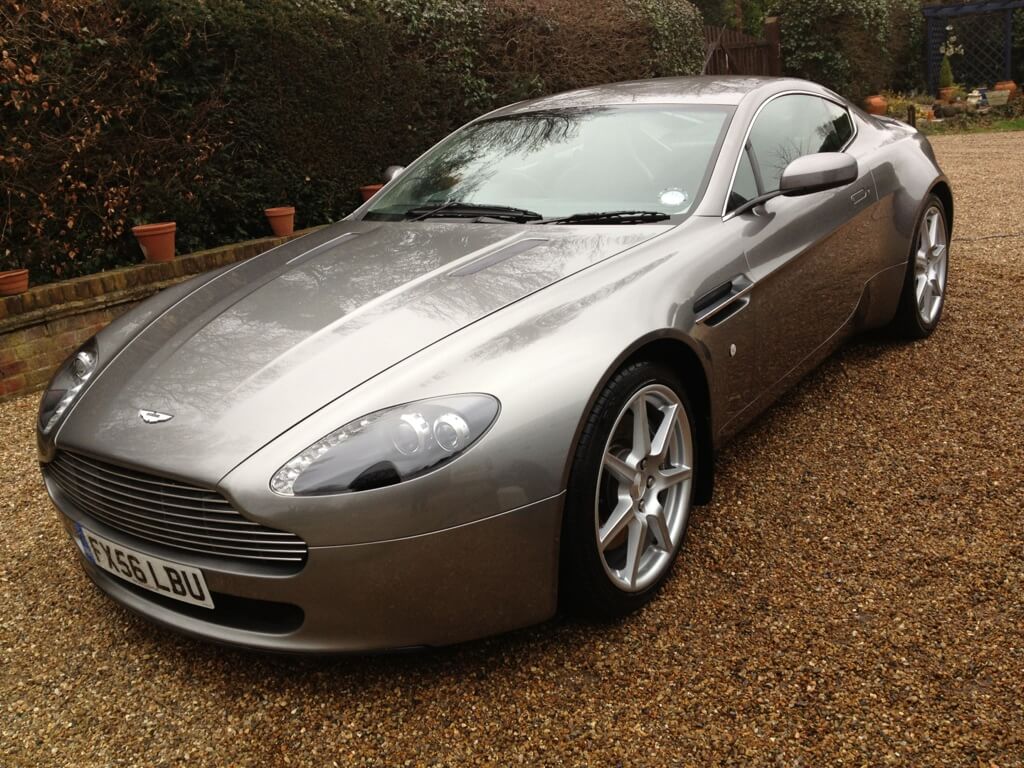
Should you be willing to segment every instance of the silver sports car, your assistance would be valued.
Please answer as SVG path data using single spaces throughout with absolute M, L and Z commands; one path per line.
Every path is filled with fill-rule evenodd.
M 111 598 L 158 623 L 196 636 L 254 648 L 319 653 L 449 644 L 539 622 L 565 608 L 608 619 L 643 606 L 666 580 L 683 542 L 691 509 L 711 497 L 715 450 L 855 332 L 888 326 L 904 337 L 925 338 L 940 322 L 954 209 L 951 189 L 925 137 L 898 121 L 869 116 L 837 95 L 809 82 L 782 79 L 682 78 L 615 84 L 546 97 L 496 110 L 453 133 L 405 169 L 391 168 L 389 185 L 348 218 L 239 264 L 168 289 L 119 318 L 64 363 L 42 398 L 37 430 L 43 478 L 88 575 Z

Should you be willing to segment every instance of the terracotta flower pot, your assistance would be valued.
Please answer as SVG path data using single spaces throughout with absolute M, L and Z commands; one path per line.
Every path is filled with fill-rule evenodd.
M 381 189 L 383 188 L 384 184 L 378 183 L 376 184 L 371 184 L 360 187 L 360 192 L 364 201 L 367 201 Z
M 869 114 L 878 115 L 885 115 L 887 111 L 888 103 L 886 99 L 882 96 L 877 94 L 867 97 L 864 101 L 864 107 Z
M 176 222 L 162 222 L 158 223 L 139 225 L 132 228 L 133 233 L 137 239 L 147 262 L 167 262 L 173 260 L 175 256 L 175 242 Z
M 20 294 L 28 290 L 29 282 L 29 274 L 27 269 L 17 269 L 9 271 L 0 271 L 0 296 L 11 296 Z
M 1012 80 L 1006 80 L 997 82 L 992 90 L 997 91 L 1009 91 L 1009 100 L 1011 100 L 1018 96 L 1018 85 Z
M 947 103 L 951 103 L 954 97 L 956 91 L 956 87 L 947 87 L 939 89 L 939 95 L 941 100 Z
M 275 236 L 282 237 L 291 235 L 294 231 L 294 222 L 295 208 L 291 206 L 283 206 L 265 209 L 265 214 L 270 224 L 272 230 Z

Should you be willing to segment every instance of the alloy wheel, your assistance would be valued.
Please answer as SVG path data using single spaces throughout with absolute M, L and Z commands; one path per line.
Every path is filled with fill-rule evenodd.
M 934 204 L 926 212 L 919 227 L 917 248 L 914 263 L 914 286 L 918 312 L 921 321 L 927 325 L 931 325 L 939 315 L 943 304 L 946 287 L 948 264 L 948 247 L 947 232 L 942 211 Z
M 602 467 L 598 477 L 595 505 L 595 532 L 598 551 L 606 573 L 617 588 L 627 592 L 640 592 L 654 584 L 671 564 L 683 536 L 689 511 L 693 478 L 693 435 L 686 409 L 678 395 L 671 388 L 653 383 L 636 392 L 619 413 L 604 450 Z

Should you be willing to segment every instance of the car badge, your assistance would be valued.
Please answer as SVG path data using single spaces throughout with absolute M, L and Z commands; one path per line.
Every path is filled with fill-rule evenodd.
M 138 412 L 141 419 L 148 424 L 153 424 L 166 422 L 172 419 L 173 415 L 166 414 L 150 410 L 145 410 L 143 409 Z

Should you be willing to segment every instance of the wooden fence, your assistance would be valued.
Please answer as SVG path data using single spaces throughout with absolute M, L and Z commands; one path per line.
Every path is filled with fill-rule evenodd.
M 781 61 L 779 24 L 777 18 L 769 17 L 765 23 L 763 40 L 733 29 L 732 28 L 705 26 L 706 53 L 703 74 L 714 75 L 752 75 L 781 76 Z

